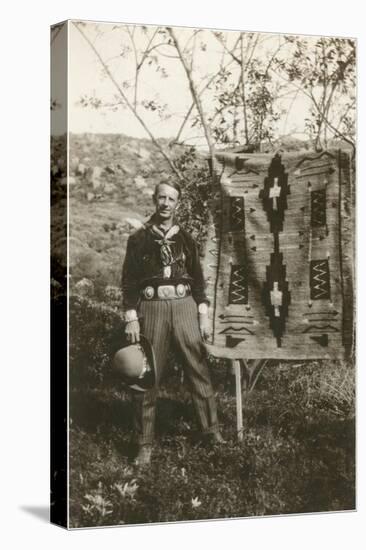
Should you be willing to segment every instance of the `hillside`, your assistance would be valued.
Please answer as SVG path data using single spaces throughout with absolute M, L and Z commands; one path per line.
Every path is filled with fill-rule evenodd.
M 102 292 L 107 285 L 119 286 L 121 270 L 127 239 L 132 229 L 153 212 L 152 196 L 155 185 L 164 177 L 171 174 L 169 166 L 150 140 L 132 138 L 122 134 L 70 134 L 70 175 L 69 180 L 70 202 L 69 218 L 70 226 L 70 259 L 71 289 L 85 278 Z M 170 149 L 168 139 L 159 141 L 173 155 L 178 165 L 186 171 L 188 185 L 183 190 L 182 206 L 179 211 L 180 222 L 192 232 L 197 240 L 201 242 L 204 220 L 207 215 L 206 200 L 209 192 L 207 163 L 192 147 Z M 63 155 L 65 136 L 51 138 L 51 157 L 52 205 L 55 223 L 53 230 L 53 262 L 56 267 L 65 262 L 65 242 L 62 229 L 62 211 L 65 207 L 66 161 Z M 288 151 L 308 150 L 310 143 L 283 135 L 277 146 Z
M 152 198 L 154 187 L 169 171 L 168 165 L 149 140 L 134 139 L 124 135 L 106 135 L 85 134 L 70 136 L 70 202 L 69 218 L 70 224 L 70 270 L 72 287 L 85 277 L 102 289 L 107 285 L 119 286 L 121 269 L 128 235 L 137 223 L 147 218 L 153 211 Z M 53 209 L 60 209 L 60 201 L 66 181 L 65 162 L 62 156 L 62 138 L 52 138 L 52 158 L 51 162 Z M 64 243 L 60 237 L 54 248 L 54 254 L 63 263 Z M 162 140 L 163 145 L 167 146 L 167 142 Z

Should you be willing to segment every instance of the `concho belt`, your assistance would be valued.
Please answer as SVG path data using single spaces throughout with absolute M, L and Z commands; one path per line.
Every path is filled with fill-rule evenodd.
M 152 286 L 146 286 L 142 291 L 142 297 L 147 300 L 166 300 L 183 298 L 191 294 L 191 290 L 189 285 L 181 283 L 176 285 L 160 285 L 155 288 Z

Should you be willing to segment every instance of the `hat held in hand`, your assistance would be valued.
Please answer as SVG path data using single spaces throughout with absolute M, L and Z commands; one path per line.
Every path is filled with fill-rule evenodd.
M 129 344 L 123 347 L 116 352 L 113 359 L 113 366 L 114 370 L 130 388 L 144 392 L 154 387 L 156 382 L 156 371 L 154 354 L 153 349 L 149 341 L 141 334 L 140 337 L 140 342 L 133 344 Z

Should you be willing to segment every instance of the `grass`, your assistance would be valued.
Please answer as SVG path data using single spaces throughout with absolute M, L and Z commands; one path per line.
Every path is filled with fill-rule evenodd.
M 149 162 L 136 157 L 140 144 L 150 150 L 150 144 L 126 137 L 71 136 L 71 157 L 92 168 L 96 166 L 114 168 L 103 179 L 116 187 L 112 196 L 106 193 L 89 201 L 88 194 L 92 189 L 91 181 L 76 174 L 70 198 L 70 261 L 71 265 L 70 340 L 70 527 L 78 527 L 288 514 L 355 509 L 355 385 L 353 364 L 338 362 L 272 362 L 266 366 L 252 392 L 244 395 L 244 419 L 243 442 L 237 442 L 235 397 L 231 396 L 226 364 L 212 361 L 212 377 L 217 396 L 221 429 L 228 443 L 224 446 L 206 446 L 200 437 L 188 393 L 180 382 L 180 372 L 172 369 L 160 391 L 156 427 L 157 431 L 151 468 L 142 472 L 135 469 L 131 462 L 135 450 L 130 446 L 132 419 L 131 401 L 124 389 L 116 386 L 109 373 L 110 358 L 121 330 L 118 312 L 120 297 L 118 293 L 122 263 L 128 234 L 127 217 L 145 219 L 152 204 L 134 185 L 134 176 L 143 175 L 152 190 L 165 166 L 159 156 L 152 154 Z M 181 211 L 182 221 L 194 235 L 200 235 L 203 226 L 207 189 L 196 184 L 208 180 L 206 171 L 181 158 L 182 166 L 193 174 L 185 191 L 190 199 Z M 65 242 L 58 230 L 64 210 L 62 184 L 55 179 L 53 190 L 53 210 L 55 215 L 53 258 L 62 263 L 65 257 Z M 93 291 L 81 293 L 80 283 L 92 283 Z M 55 162 L 64 149 L 56 143 L 54 147 Z
M 222 431 L 228 443 L 224 446 L 206 446 L 199 436 L 188 392 L 181 386 L 179 373 L 172 371 L 162 389 L 157 411 L 157 434 L 151 467 L 145 471 L 138 471 L 131 465 L 134 450 L 129 443 L 131 436 L 131 404 L 128 394 L 107 381 L 102 386 L 87 390 L 75 389 L 71 395 L 70 466 L 70 515 L 72 527 L 142 523 L 348 510 L 355 508 L 355 452 L 354 387 L 353 367 L 348 363 L 300 363 L 271 363 L 264 370 L 254 390 L 244 396 L 244 441 L 238 442 L 235 434 L 236 416 L 235 398 L 228 393 L 227 369 L 223 363 L 212 364 L 212 375 L 217 394 Z

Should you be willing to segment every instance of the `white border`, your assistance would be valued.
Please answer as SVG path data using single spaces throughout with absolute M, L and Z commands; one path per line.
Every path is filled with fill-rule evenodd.
M 110 548 L 132 545 L 151 549 L 199 547 L 223 548 L 228 546 L 300 550 L 327 548 L 356 550 L 363 548 L 364 526 L 366 522 L 365 481 L 365 399 L 364 336 L 366 328 L 362 312 L 366 297 L 362 282 L 365 278 L 362 249 L 358 255 L 359 366 L 358 373 L 358 513 L 328 514 L 186 524 L 75 531 L 68 532 L 50 525 L 44 520 L 49 494 L 49 306 L 48 302 L 49 236 L 48 186 L 49 124 L 49 25 L 70 18 L 226 28 L 240 27 L 257 31 L 352 36 L 358 37 L 359 71 L 359 152 L 364 150 L 366 112 L 362 100 L 366 97 L 365 74 L 366 41 L 362 2 L 353 0 L 338 4 L 331 0 L 310 0 L 296 4 L 292 1 L 254 2 L 232 1 L 199 3 L 195 0 L 186 0 L 182 3 L 161 0 L 121 3 L 110 0 L 65 0 L 61 3 L 37 4 L 14 0 L 4 8 L 5 21 L 0 38 L 3 52 L 2 119 L 2 213 L 0 217 L 2 241 L 2 316 L 5 321 L 2 325 L 2 429 L 1 478 L 2 538 L 9 547 L 22 548 L 34 544 L 39 549 L 87 548 L 100 550 L 101 544 Z M 365 155 L 358 156 L 358 236 L 361 245 L 365 216 L 361 208 L 366 202 Z

